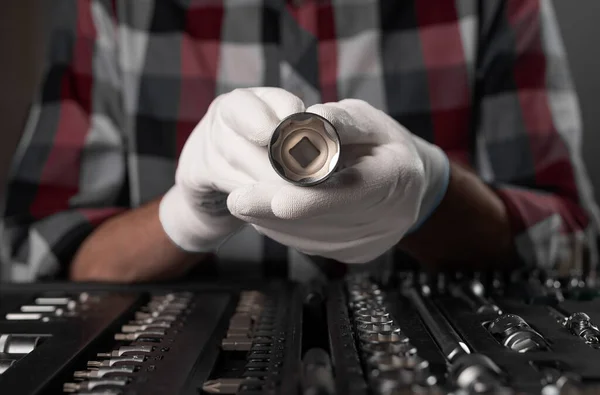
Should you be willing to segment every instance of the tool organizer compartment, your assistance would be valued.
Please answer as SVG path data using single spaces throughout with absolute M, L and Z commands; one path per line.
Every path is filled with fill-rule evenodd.
M 294 284 L 278 280 L 250 283 L 153 284 L 124 286 L 105 284 L 8 284 L 0 290 L 0 394 L 95 394 L 118 395 L 166 394 L 202 395 L 215 394 L 259 395 L 290 394 L 388 395 L 403 394 L 600 394 L 600 300 L 597 289 L 588 287 L 578 279 L 546 279 L 534 274 L 513 279 L 489 273 L 454 275 L 399 272 L 384 278 L 377 273 L 354 274 L 329 284 Z

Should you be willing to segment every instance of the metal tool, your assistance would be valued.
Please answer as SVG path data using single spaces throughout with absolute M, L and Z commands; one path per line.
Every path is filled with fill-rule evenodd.
M 41 342 L 43 338 L 39 336 L 25 335 L 1 334 L 0 337 L 0 353 L 15 354 L 27 354 L 34 350 Z
M 412 356 L 417 354 L 417 349 L 410 342 L 406 341 L 407 342 L 399 342 L 369 343 L 364 343 L 361 347 L 361 351 L 371 356 L 378 355 L 391 355 L 408 356 Z
M 94 378 L 102 378 L 107 375 L 116 374 L 128 374 L 135 373 L 139 367 L 132 365 L 120 365 L 116 366 L 111 366 L 109 367 L 103 366 L 95 368 L 92 368 L 86 371 L 74 371 L 74 377 L 79 379 Z
M 135 319 L 138 320 L 155 319 L 159 319 L 163 321 L 176 321 L 177 319 L 177 314 L 166 313 L 160 312 L 143 312 L 139 311 L 135 313 Z
M 587 343 L 592 344 L 596 346 L 600 346 L 600 330 L 596 326 L 591 323 L 591 319 L 586 313 L 581 312 L 571 314 L 565 321 L 565 326 L 573 333 L 578 336 L 584 339 Z
M 355 321 L 357 325 L 366 324 L 370 324 L 389 325 L 394 325 L 394 321 L 391 318 L 387 319 L 382 319 L 379 317 L 363 317 L 361 318 L 356 318 Z
M 168 306 L 164 307 L 151 307 L 145 306 L 141 308 L 139 312 L 152 314 L 154 316 L 162 316 L 166 315 L 173 316 L 178 316 L 182 314 L 184 310 L 183 309 L 173 308 L 173 309 Z
M 166 325 L 171 325 L 175 321 L 173 320 L 164 320 L 160 318 L 162 317 L 148 317 L 150 318 L 131 320 L 128 325 L 147 325 L 158 324 L 159 326 Z
M 572 334 L 581 338 L 589 345 L 595 348 L 600 347 L 600 329 L 591 323 L 591 318 L 586 313 L 578 312 L 568 315 L 556 307 L 552 307 L 548 306 L 549 311 L 557 320 L 560 324 L 572 333 Z
M 367 301 L 363 301 L 349 304 L 351 305 L 351 310 L 355 311 L 361 309 L 374 310 L 382 308 L 383 306 L 381 302 L 373 300 L 369 300 Z
M 416 309 L 429 331 L 450 365 L 449 371 L 451 380 L 457 387 L 472 393 L 483 393 L 491 391 L 498 392 L 506 392 L 500 368 L 490 359 L 484 355 L 473 353 L 463 341 L 436 306 L 429 300 L 430 290 L 425 284 L 420 291 L 413 287 L 404 292 Z
M 305 353 L 302 362 L 302 368 L 301 383 L 303 395 L 335 395 L 336 392 L 332 366 L 330 358 L 325 350 L 318 348 L 312 348 Z
M 429 362 L 417 356 L 409 356 L 409 357 L 387 354 L 373 355 L 367 359 L 367 365 L 382 371 L 405 369 L 428 369 L 429 365 Z
M 391 333 L 368 333 L 359 335 L 361 342 L 368 344 L 373 344 L 373 343 L 377 344 L 382 343 L 405 343 L 409 342 L 409 338 L 400 332 L 393 332 Z
M 52 305 L 24 305 L 20 307 L 21 312 L 26 313 L 54 313 L 57 309 L 57 307 Z
M 252 339 L 248 338 L 247 339 L 235 338 L 226 338 L 222 340 L 221 345 L 222 350 L 229 351 L 249 351 L 252 347 Z
M 492 321 L 488 326 L 488 331 L 506 347 L 514 351 L 522 353 L 532 351 L 548 350 L 549 346 L 542 335 L 529 326 L 525 320 L 518 316 L 513 314 L 505 314 Z
M 392 322 L 390 323 L 360 323 L 356 326 L 357 330 L 361 333 L 371 333 L 400 332 L 400 328 L 399 328 Z
M 68 305 L 72 300 L 71 298 L 65 297 L 39 297 L 35 299 L 34 303 L 40 305 L 56 305 L 54 306 L 63 305 Z
M 5 319 L 11 321 L 28 321 L 41 320 L 46 322 L 50 319 L 48 317 L 44 317 L 41 313 L 8 313 L 5 315 Z
M 270 162 L 277 174 L 287 181 L 296 185 L 305 186 L 311 186 L 323 182 L 336 171 L 340 159 L 341 145 L 339 136 L 333 125 L 327 120 L 319 115 L 304 112 L 290 115 L 281 121 L 274 131 L 268 145 L 268 154 Z
M 144 331 L 148 330 L 163 329 L 167 329 L 171 327 L 171 324 L 166 322 L 155 322 L 157 323 L 145 324 L 133 324 L 123 325 L 121 329 L 123 333 L 130 333 Z
M 541 395 L 583 395 L 589 392 L 584 392 L 584 389 L 579 381 L 574 379 L 567 375 L 561 376 L 558 379 L 551 383 L 547 384 L 542 388 Z M 593 394 L 597 394 L 598 388 L 594 389 L 588 393 Z
M 211 394 L 236 394 L 241 384 L 245 382 L 248 379 L 240 378 L 218 378 L 220 379 L 209 380 L 204 383 L 202 387 L 202 391 Z
M 377 393 L 388 394 L 403 388 L 405 389 L 411 385 L 417 383 L 434 385 L 438 380 L 430 374 L 429 363 L 418 356 L 412 356 L 408 357 L 393 355 L 378 355 L 367 358 L 366 362 L 369 378 Z
M 384 324 L 392 322 L 392 319 L 389 313 L 384 309 L 361 309 L 354 312 L 353 314 L 357 322 L 366 324 L 373 323 L 377 323 Z
M 127 353 L 133 352 L 134 353 L 150 353 L 153 351 L 153 347 L 144 345 L 138 345 L 134 346 L 124 346 L 120 347 L 116 350 L 114 350 L 109 353 L 97 353 L 97 357 L 104 357 L 108 358 L 121 356 Z
M 357 318 L 372 317 L 381 317 L 387 319 L 391 318 L 389 314 L 385 308 L 381 308 L 379 309 L 361 309 L 354 312 L 354 314 Z
M 480 314 L 502 314 L 501 308 L 489 301 L 485 296 L 485 289 L 482 283 L 478 280 L 473 280 L 466 283 L 459 284 L 449 283 L 448 287 L 452 295 L 462 300 L 470 306 L 475 311 Z
M 114 339 L 120 341 L 135 341 L 141 339 L 154 341 L 162 339 L 165 334 L 164 330 L 157 329 L 155 330 L 148 330 L 130 333 L 118 333 L 114 335 Z
M 14 364 L 15 364 L 17 360 L 15 359 L 0 359 L 0 375 L 4 373 L 7 370 Z
M 113 356 L 108 359 L 100 361 L 88 361 L 87 366 L 91 368 L 107 367 L 111 367 L 121 363 L 136 364 L 141 364 L 146 360 L 146 356 L 142 355 L 127 355 L 125 356 Z
M 103 387 L 122 387 L 128 384 L 129 380 L 126 378 L 113 378 L 109 379 L 104 379 L 84 381 L 75 383 L 70 382 L 63 384 L 63 391 L 65 392 L 72 393 L 80 391 L 91 391 Z

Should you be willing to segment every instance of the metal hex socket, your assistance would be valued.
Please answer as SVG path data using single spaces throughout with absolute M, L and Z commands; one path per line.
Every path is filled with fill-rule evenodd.
M 333 174 L 338 167 L 341 149 L 341 144 L 339 136 L 333 125 L 327 120 L 319 115 L 306 112 L 292 114 L 282 120 L 273 132 L 268 145 L 268 154 L 270 162 L 277 174 L 285 180 L 295 185 L 304 186 L 312 186 L 323 182 Z

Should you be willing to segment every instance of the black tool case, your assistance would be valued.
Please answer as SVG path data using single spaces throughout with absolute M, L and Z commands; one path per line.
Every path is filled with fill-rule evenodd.
M 0 285 L 0 394 L 197 394 L 337 394 L 341 395 L 483 393 L 548 394 L 600 393 L 600 330 L 600 299 L 596 299 L 597 290 L 572 279 L 549 280 L 530 276 L 500 281 L 491 275 L 474 273 L 462 276 L 424 275 L 410 272 L 382 278 L 369 273 L 357 274 L 326 284 L 301 285 L 279 280 L 241 283 L 223 282 L 130 285 L 69 283 L 9 284 Z

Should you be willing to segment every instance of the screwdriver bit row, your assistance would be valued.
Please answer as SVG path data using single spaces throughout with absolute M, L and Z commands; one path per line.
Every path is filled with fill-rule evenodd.
M 114 335 L 114 340 L 118 341 L 120 345 L 109 351 L 96 353 L 97 359 L 87 361 L 87 370 L 80 370 L 73 373 L 74 381 L 63 383 L 63 392 L 81 395 L 86 393 L 114 395 L 122 394 L 127 385 L 133 381 L 137 373 L 141 371 L 143 365 L 150 357 L 159 352 L 157 346 L 169 332 L 176 322 L 185 316 L 192 303 L 193 294 L 188 292 L 181 292 L 152 296 L 149 302 L 140 308 L 134 314 L 134 319 L 121 326 L 121 332 Z

